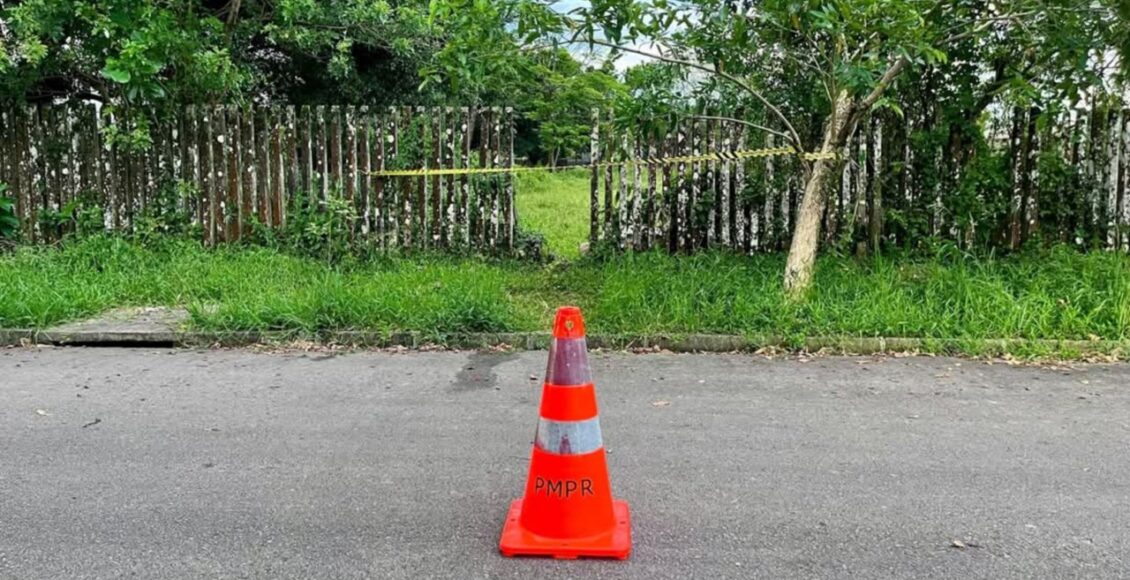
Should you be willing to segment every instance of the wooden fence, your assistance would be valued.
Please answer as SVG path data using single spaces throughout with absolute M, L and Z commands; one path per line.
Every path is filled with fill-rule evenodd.
M 1126 200 L 1130 179 L 1130 110 L 1069 111 L 1037 124 L 1039 110 L 1019 109 L 999 116 L 987 131 L 981 147 L 961 149 L 945 139 L 929 140 L 928 134 L 940 134 L 927 115 L 875 115 L 861 123 L 828 185 L 824 227 L 825 243 L 877 247 L 888 244 L 910 247 L 928 238 L 949 240 L 964 248 L 1018 248 L 1031 239 L 1130 250 L 1130 206 Z M 591 179 L 590 240 L 629 249 L 665 248 L 669 252 L 690 252 L 713 246 L 746 252 L 786 250 L 804 184 L 800 164 L 792 155 L 751 159 L 593 167 Z M 741 124 L 715 119 L 684 119 L 663 135 L 647 136 L 615 128 L 598 118 L 592 128 L 591 157 L 604 162 L 780 147 L 781 140 Z
M 300 191 L 324 211 L 331 200 L 343 200 L 352 236 L 366 238 L 382 248 L 431 248 L 466 247 L 501 253 L 513 249 L 516 220 L 513 183 L 508 173 L 489 178 L 463 175 L 384 177 L 371 174 L 385 169 L 507 167 L 513 164 L 513 114 L 510 108 L 436 108 L 402 107 L 378 110 L 348 106 L 190 106 L 171 112 L 117 113 L 87 104 L 66 104 L 20 108 L 0 113 L 0 180 L 8 185 L 26 240 L 50 242 L 66 234 L 74 225 L 67 212 L 76 205 L 99 208 L 106 229 L 128 231 L 156 213 L 179 208 L 200 231 L 207 244 L 240 240 L 258 228 L 284 227 Z
M 665 247 L 672 251 L 693 251 L 698 247 L 710 245 L 738 248 L 749 247 L 758 234 L 753 224 L 761 210 L 755 211 L 751 200 L 742 194 L 748 162 L 717 161 L 670 164 L 609 164 L 618 161 L 701 155 L 706 152 L 731 152 L 739 150 L 747 140 L 744 125 L 714 121 L 685 121 L 663 137 L 648 137 L 615 131 L 598 119 L 592 130 L 590 155 L 594 162 L 590 185 L 590 242 L 605 241 L 626 249 Z

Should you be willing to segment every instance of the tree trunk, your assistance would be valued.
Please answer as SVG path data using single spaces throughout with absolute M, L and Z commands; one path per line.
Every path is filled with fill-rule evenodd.
M 225 8 L 227 11 L 227 16 L 225 24 L 225 36 L 226 42 L 230 45 L 232 33 L 238 20 L 241 7 L 241 0 L 231 0 Z
M 793 237 L 787 259 L 784 282 L 786 291 L 791 297 L 799 297 L 810 285 L 820 237 L 821 221 L 825 205 L 825 183 L 835 164 L 834 160 L 821 158 L 812 162 L 794 227 Z M 838 95 L 833 113 L 825 125 L 823 143 L 820 152 L 826 154 L 839 152 L 850 133 L 849 123 L 853 112 L 853 99 L 844 91 Z

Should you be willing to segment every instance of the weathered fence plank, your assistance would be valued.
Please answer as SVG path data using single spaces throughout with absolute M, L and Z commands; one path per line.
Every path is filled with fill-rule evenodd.
M 272 224 L 272 216 L 270 206 L 270 196 L 272 177 L 269 168 L 270 115 L 270 111 L 265 108 L 261 108 L 248 115 L 254 119 L 253 123 L 255 131 L 252 150 L 255 179 L 255 211 L 261 224 L 265 226 Z
M 199 166 L 200 178 L 199 187 L 200 203 L 198 220 L 202 227 L 205 244 L 215 244 L 215 239 L 212 221 L 212 207 L 214 198 L 212 188 L 212 144 L 211 117 L 208 107 L 201 106 L 196 109 L 198 130 L 197 143 L 199 150 Z M 125 229 L 120 226 L 117 210 L 117 205 L 114 205 L 114 229 Z M 116 195 L 117 185 L 116 180 L 106 185 L 112 196 Z M 111 160 L 115 155 L 116 147 L 111 146 Z M 110 176 L 117 175 L 112 170 Z
M 279 227 L 285 224 L 286 205 L 285 197 L 288 186 L 285 181 L 287 172 L 285 167 L 284 144 L 287 139 L 287 130 L 281 107 L 272 106 L 270 110 L 272 126 L 270 149 L 270 164 L 272 164 L 270 213 L 272 227 Z
M 356 183 L 357 161 L 356 149 L 357 133 L 355 108 L 347 105 L 344 109 L 342 144 L 344 149 L 342 153 L 343 179 L 342 193 L 345 199 L 356 207 L 355 199 L 357 187 Z M 351 235 L 356 227 L 355 223 L 351 225 Z
M 225 105 L 215 105 L 211 112 L 213 132 L 212 136 L 213 174 L 213 193 L 216 210 L 216 243 L 221 243 L 231 238 L 230 230 L 232 226 L 231 203 L 229 192 L 231 184 L 229 166 L 230 142 L 230 128 L 227 122 L 227 113 Z M 128 156 L 133 157 L 135 152 L 129 152 Z
M 442 214 L 441 218 L 442 236 L 441 242 L 445 247 L 455 245 L 455 189 L 453 176 L 441 176 L 441 194 Z M 455 109 L 448 107 L 444 111 L 445 120 L 441 142 L 442 152 L 442 168 L 454 169 L 457 127 L 462 123 Z
M 469 217 L 470 211 L 471 189 L 470 175 L 465 173 L 460 176 L 459 185 L 460 190 L 456 221 L 461 233 L 462 242 L 467 245 L 471 244 L 471 231 Z M 462 140 L 459 164 L 461 168 L 472 168 L 472 147 L 474 120 L 472 116 L 474 112 L 473 108 L 465 107 L 460 110 L 462 122 L 459 133 Z
M 489 204 L 484 198 L 489 196 L 489 192 L 479 192 L 475 197 L 476 208 L 475 213 L 475 230 L 474 235 L 480 245 L 484 246 L 488 245 Z M 486 108 L 478 108 L 476 122 L 479 128 L 480 147 L 478 153 L 479 168 L 490 168 L 491 157 L 488 153 L 490 141 L 489 114 Z
M 395 198 L 392 189 L 386 188 L 387 178 L 383 176 L 377 176 L 374 183 L 376 206 L 374 211 L 378 238 L 378 243 L 381 248 L 386 248 L 390 246 L 389 236 L 395 236 L 394 223 L 390 221 L 390 216 L 394 214 Z M 392 129 L 392 115 L 388 113 L 379 116 L 376 120 L 377 127 L 376 160 L 374 164 L 375 168 L 382 171 L 390 167 L 387 161 L 390 156 L 394 154 L 395 133 Z
M 297 186 L 300 191 L 307 196 L 312 195 L 314 186 L 312 181 L 314 161 L 311 140 L 311 113 L 309 105 L 303 105 L 296 111 L 295 132 L 295 143 L 297 162 L 297 169 L 300 175 Z
M 239 148 L 241 184 L 241 227 L 245 228 L 245 233 L 250 233 L 252 222 L 265 223 L 260 208 L 260 201 L 257 194 L 257 175 L 258 169 L 255 157 L 256 129 L 255 117 L 252 111 L 242 107 L 238 112 L 240 133 Z
M 604 165 L 604 208 L 603 212 L 604 230 L 604 239 L 609 240 L 614 233 L 612 227 L 614 214 L 613 185 L 614 165 Z M 616 137 L 611 136 L 611 130 L 607 131 L 610 136 L 607 140 L 604 149 L 603 157 L 606 163 L 620 160 L 615 147 Z M 609 112 L 609 117 L 610 121 L 605 125 L 610 129 L 612 116 Z
M 594 110 L 592 120 L 592 129 L 590 135 L 590 156 L 592 167 L 590 182 L 590 228 L 589 241 L 590 245 L 595 245 L 598 240 L 599 230 L 597 226 L 599 222 L 599 187 L 601 155 L 599 111 Z
M 300 176 L 300 168 L 298 154 L 298 141 L 296 115 L 294 106 L 288 105 L 281 108 L 280 115 L 282 119 L 284 134 L 282 144 L 285 169 L 282 173 L 285 178 L 285 183 L 280 193 L 278 219 L 278 226 L 286 225 L 287 216 L 287 204 L 286 198 L 302 188 L 302 180 Z

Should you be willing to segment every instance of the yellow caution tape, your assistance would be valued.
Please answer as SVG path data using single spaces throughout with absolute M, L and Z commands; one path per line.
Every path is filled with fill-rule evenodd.
M 617 166 L 636 166 L 665 165 L 711 161 L 729 161 L 797 154 L 793 147 L 781 147 L 727 152 L 719 152 L 688 156 L 634 159 L 615 162 L 599 162 L 594 164 L 552 167 L 548 166 L 525 166 L 501 167 L 386 170 L 371 171 L 368 175 L 388 177 L 410 177 L 491 174 L 561 170 L 580 168 L 597 168 Z M 835 159 L 839 156 L 834 153 L 802 153 L 801 158 L 808 160 Z

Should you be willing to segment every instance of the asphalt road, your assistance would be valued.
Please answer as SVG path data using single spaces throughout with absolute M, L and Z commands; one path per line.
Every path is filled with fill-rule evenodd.
M 754 355 L 597 355 L 593 361 L 614 491 L 633 508 L 634 553 L 628 562 L 503 559 L 496 550 L 507 503 L 522 492 L 546 354 L 449 353 L 259 354 L 251 352 L 49 348 L 0 350 L 0 578 L 566 577 L 647 578 L 1070 578 L 1130 578 L 1130 366 L 1104 365 L 1046 369 L 939 358 L 823 358 L 770 361 Z

